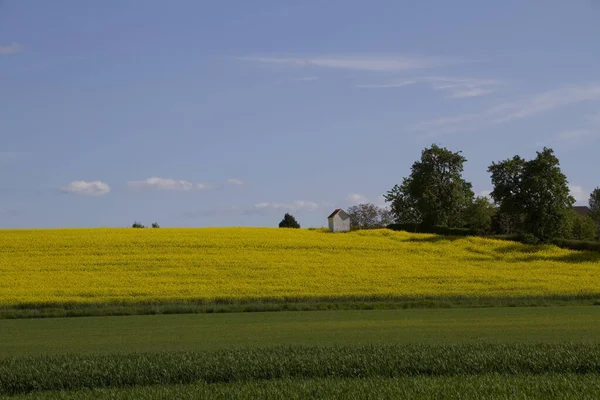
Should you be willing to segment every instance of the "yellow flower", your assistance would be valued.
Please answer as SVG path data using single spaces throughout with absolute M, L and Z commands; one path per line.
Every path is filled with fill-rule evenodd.
M 254 228 L 162 229 L 68 229 L 46 230 L 0 230 L 0 305 L 11 306 L 27 304 L 186 301 L 281 299 L 330 299 L 456 297 L 511 297 L 596 294 L 600 292 L 600 265 L 598 254 L 565 250 L 550 246 L 529 247 L 516 243 L 478 238 L 450 238 L 385 230 L 360 231 L 342 234 L 333 234 L 319 230 Z

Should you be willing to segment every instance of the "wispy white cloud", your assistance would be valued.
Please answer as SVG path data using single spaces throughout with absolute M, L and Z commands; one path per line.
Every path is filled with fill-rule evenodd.
M 345 204 L 350 206 L 367 203 L 371 203 L 378 207 L 387 208 L 388 204 L 387 204 L 383 195 L 379 195 L 375 197 L 368 197 L 364 195 L 356 193 L 354 193 L 347 196 Z
M 361 84 L 355 86 L 358 88 L 376 89 L 383 88 L 395 88 L 407 86 L 419 83 L 419 81 L 417 80 L 406 80 L 402 81 L 397 81 L 388 83 L 378 84 Z
M 62 191 L 66 193 L 91 196 L 101 196 L 109 193 L 111 189 L 109 185 L 100 181 L 73 181 L 68 185 L 61 188 Z
M 579 127 L 563 131 L 554 136 L 549 138 L 545 141 L 539 141 L 535 146 L 541 146 L 543 145 L 557 147 L 562 149 L 571 150 L 589 145 L 600 137 L 600 113 L 582 119 L 579 123 Z
M 314 211 L 319 209 L 319 204 L 312 201 L 299 200 L 292 203 L 263 202 L 254 205 L 254 209 L 259 210 L 280 210 L 293 212 L 304 211 Z
M 577 203 L 585 203 L 588 201 L 589 197 L 589 192 L 585 190 L 582 186 L 576 185 L 569 185 L 569 190 L 571 195 L 575 198 Z
M 23 49 L 21 45 L 14 43 L 10 44 L 0 45 L 0 55 L 9 55 L 21 52 L 23 51 Z
M 449 97 L 454 98 L 476 97 L 494 92 L 498 86 L 504 83 L 498 80 L 458 77 L 432 76 L 426 77 L 419 77 L 406 80 L 398 80 L 380 84 L 368 84 L 356 85 L 360 88 L 395 88 L 422 83 L 429 84 L 433 89 L 445 91 L 449 93 Z
M 388 71 L 393 72 L 431 68 L 440 66 L 465 62 L 465 60 L 445 58 L 439 58 L 416 55 L 324 55 L 320 56 L 308 57 L 264 56 L 253 56 L 239 57 L 240 60 L 288 67 L 305 68 L 314 67 L 321 68 L 383 72 Z
M 481 190 L 475 194 L 478 196 L 488 198 L 489 200 L 493 200 L 491 198 L 491 190 Z
M 471 113 L 436 119 L 415 124 L 409 127 L 413 131 L 426 133 L 430 135 L 435 135 L 480 129 L 493 125 L 504 123 L 536 115 L 569 105 L 591 100 L 600 99 L 600 83 L 594 83 L 580 86 L 570 86 L 552 90 L 515 100 L 506 102 L 487 109 L 479 113 Z
M 201 190 L 209 190 L 214 189 L 214 186 L 210 185 L 212 184 L 202 183 L 198 183 L 200 184 L 196 184 L 196 189 Z
M 234 178 L 231 178 L 227 180 L 227 184 L 230 185 L 242 185 L 245 183 L 242 180 Z
M 586 137 L 593 133 L 589 130 L 583 129 L 573 129 L 575 130 L 570 130 L 564 131 L 560 133 L 556 136 L 557 139 L 562 140 L 569 140 Z
M 319 77 L 315 76 L 305 76 L 307 77 L 302 77 L 292 78 L 293 81 L 315 81 L 320 79 Z
M 151 189 L 160 190 L 183 191 L 189 191 L 195 188 L 194 184 L 186 180 L 177 180 L 168 178 L 152 177 L 144 180 L 138 181 L 134 181 L 127 183 L 130 187 L 138 189 Z
M 347 196 L 347 201 L 357 204 L 363 203 L 367 203 L 369 202 L 367 197 L 363 195 L 355 193 Z
M 458 90 L 454 91 L 452 95 L 450 96 L 453 98 L 461 98 L 476 97 L 492 93 L 494 91 L 493 90 L 478 88 L 474 88 L 472 89 Z
M 0 208 L 0 217 L 14 217 L 18 215 L 19 214 L 17 211 L 3 208 Z

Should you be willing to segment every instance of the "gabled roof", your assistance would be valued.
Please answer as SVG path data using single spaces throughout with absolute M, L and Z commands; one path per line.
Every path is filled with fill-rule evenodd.
M 332 218 L 339 213 L 342 212 L 345 214 L 346 214 L 344 210 L 337 208 L 339 209 L 335 209 L 332 214 L 331 214 L 326 218 Z
M 573 207 L 574 211 L 583 216 L 589 216 L 591 213 L 591 211 L 589 207 L 585 206 L 575 206 Z

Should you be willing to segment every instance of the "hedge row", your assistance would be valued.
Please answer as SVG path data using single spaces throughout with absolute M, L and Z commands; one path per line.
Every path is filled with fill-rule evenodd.
M 403 231 L 419 233 L 428 233 L 441 235 L 458 236 L 481 236 L 480 232 L 472 229 L 464 228 L 451 228 L 443 226 L 437 226 L 425 227 L 419 224 L 409 223 L 393 224 L 387 226 L 388 229 L 399 231 Z M 600 252 L 600 241 L 573 240 L 565 239 L 553 239 L 548 242 L 558 247 L 572 250 L 585 251 L 591 251 Z M 490 237 L 497 239 L 514 241 L 530 245 L 540 244 L 542 242 L 531 234 L 515 234 L 513 235 L 495 235 Z
M 426 233 L 442 235 L 463 236 L 475 236 L 480 234 L 477 230 L 466 228 L 454 228 L 443 226 L 433 226 L 425 227 L 420 224 L 410 223 L 403 223 L 401 224 L 391 224 L 386 227 L 389 229 L 399 231 L 404 231 L 420 233 Z
M 559 239 L 552 239 L 551 243 L 559 247 L 573 250 L 586 251 L 591 251 L 600 252 L 600 242 L 596 241 L 575 240 Z

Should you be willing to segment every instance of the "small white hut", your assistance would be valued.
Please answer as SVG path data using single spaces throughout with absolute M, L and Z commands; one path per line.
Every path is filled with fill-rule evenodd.
M 331 232 L 343 232 L 350 231 L 350 217 L 344 210 L 340 209 L 336 209 L 332 214 L 328 216 L 328 222 L 329 228 Z

